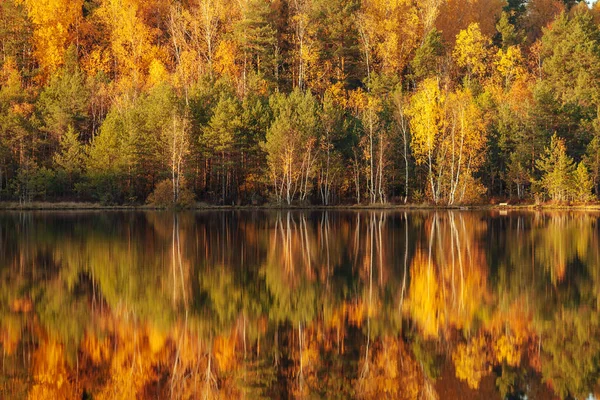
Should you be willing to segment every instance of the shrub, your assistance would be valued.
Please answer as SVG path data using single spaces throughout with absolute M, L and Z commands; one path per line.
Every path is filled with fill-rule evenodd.
M 185 187 L 180 187 L 177 200 L 174 203 L 173 194 L 173 189 L 172 180 L 167 179 L 160 182 L 156 185 L 154 190 L 148 197 L 146 203 L 153 206 L 161 208 L 169 208 L 173 207 L 180 208 L 189 208 L 193 206 L 195 201 L 195 197 L 192 191 L 191 191 Z

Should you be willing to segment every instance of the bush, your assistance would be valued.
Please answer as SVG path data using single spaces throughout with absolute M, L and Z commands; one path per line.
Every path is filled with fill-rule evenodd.
M 154 190 L 148 197 L 146 203 L 153 206 L 161 208 L 169 208 L 173 207 L 180 208 L 189 208 L 193 206 L 195 202 L 195 196 L 190 190 L 184 187 L 180 187 L 177 201 L 174 204 L 173 197 L 173 189 L 172 180 L 167 179 L 160 182 L 156 185 Z

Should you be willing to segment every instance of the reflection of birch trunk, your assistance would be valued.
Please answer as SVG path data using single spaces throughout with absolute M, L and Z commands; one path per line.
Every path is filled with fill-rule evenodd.
M 324 214 L 324 221 L 325 219 L 324 228 L 324 237 L 326 250 L 326 254 L 327 276 L 327 284 L 329 284 L 329 278 L 331 273 L 330 258 L 329 234 L 330 227 L 329 220 L 329 216 L 327 211 L 325 211 Z
M 459 310 L 462 310 L 464 307 L 464 268 L 463 264 L 461 247 L 460 236 L 455 222 L 454 213 L 450 212 L 450 223 L 452 235 L 452 242 L 456 241 L 456 249 L 459 266 L 460 276 L 460 293 Z
M 406 212 L 404 213 L 405 231 L 405 238 L 404 265 L 402 285 L 400 301 L 399 306 L 399 310 L 401 314 L 402 312 L 403 303 L 405 296 L 406 286 L 406 282 L 408 266 L 408 247 L 409 243 L 408 238 L 408 216 Z
M 286 214 L 286 219 L 285 224 L 282 220 L 281 213 L 278 213 L 278 216 L 276 222 L 274 237 L 274 243 L 278 242 L 278 237 L 281 236 L 282 252 L 282 262 L 285 270 L 289 272 L 293 270 L 294 266 L 293 267 L 292 246 L 292 225 L 294 222 L 289 211 Z
M 382 247 L 383 249 L 382 238 L 382 228 L 384 220 L 384 215 L 381 211 L 377 220 L 377 229 L 376 234 L 377 232 L 376 241 L 377 251 L 379 262 L 378 266 L 379 276 L 379 282 L 380 286 L 383 286 L 383 254 Z
M 180 352 L 183 345 L 182 343 L 185 338 L 184 336 L 187 331 L 188 313 L 186 308 L 185 314 L 185 318 L 184 327 L 181 333 L 178 341 L 176 347 L 177 348 L 175 360 L 173 366 L 171 375 L 170 390 L 170 398 L 178 398 L 181 397 L 175 394 L 175 386 L 177 382 L 177 370 L 180 363 Z
M 298 322 L 298 328 L 299 360 L 299 364 L 298 385 L 301 392 L 303 387 L 304 382 L 303 365 L 303 338 L 302 327 L 301 322 Z
M 304 254 L 306 269 L 307 267 L 307 274 L 310 275 L 312 271 L 311 254 L 311 250 L 305 214 L 302 214 L 300 223 L 301 233 L 303 237 L 304 249 L 303 254 Z
M 436 226 L 437 220 L 437 211 L 434 215 L 432 224 L 429 237 L 428 259 L 427 282 L 427 298 L 429 301 L 431 296 L 430 289 L 430 285 L 432 269 L 432 254 L 433 238 Z
M 207 365 L 205 373 L 204 386 L 204 394 L 203 398 L 208 399 L 211 392 L 215 390 L 217 386 L 217 382 L 215 377 L 212 371 L 212 349 L 210 349 L 208 353 Z
M 365 379 L 367 377 L 369 370 L 369 363 L 370 341 L 370 316 L 372 308 L 373 279 L 374 250 L 374 245 L 375 223 L 374 218 L 371 217 L 369 227 L 369 241 L 370 245 L 369 254 L 369 292 L 368 297 L 367 320 L 367 339 L 365 349 L 365 359 L 363 364 L 363 368 L 361 374 L 361 379 Z
M 358 212 L 356 218 L 356 224 L 354 236 L 354 258 L 355 262 L 357 262 L 359 253 L 360 239 L 360 228 L 361 216 L 360 212 Z
M 187 306 L 187 298 L 185 290 L 184 276 L 183 267 L 183 263 L 181 251 L 180 237 L 179 226 L 179 217 L 177 214 L 173 214 L 173 221 L 172 244 L 172 265 L 173 287 L 173 303 L 175 304 L 177 300 L 177 279 L 176 266 L 178 266 L 182 297 L 186 306 Z

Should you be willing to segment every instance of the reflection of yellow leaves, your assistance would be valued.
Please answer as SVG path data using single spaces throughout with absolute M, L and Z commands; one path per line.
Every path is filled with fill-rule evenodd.
M 81 344 L 80 348 L 83 353 L 87 355 L 94 364 L 99 364 L 104 361 L 109 359 L 110 355 L 110 344 L 108 340 L 100 341 L 95 335 L 87 333 L 85 336 Z
M 77 397 L 68 379 L 68 372 L 66 366 L 64 351 L 64 347 L 56 342 L 52 341 L 43 341 L 35 352 L 33 358 L 33 374 L 35 383 L 28 395 L 28 399 L 73 399 Z
M 158 353 L 163 347 L 165 343 L 166 339 L 163 333 L 156 329 L 148 328 L 148 340 L 151 352 L 154 354 Z
M 468 344 L 460 343 L 453 352 L 452 357 L 455 367 L 456 377 L 467 382 L 470 388 L 474 389 L 478 389 L 481 379 L 490 372 L 486 348 L 486 342 L 484 336 L 478 336 L 471 339 Z
M 21 312 L 26 313 L 31 311 L 33 307 L 31 300 L 27 298 L 15 298 L 17 299 L 13 299 L 10 305 L 10 308 L 12 312 Z
M 218 336 L 214 341 L 213 346 L 213 353 L 216 360 L 219 371 L 224 372 L 232 370 L 236 363 L 236 354 L 235 347 L 236 343 L 235 336 L 233 335 L 229 337 Z
M 516 337 L 512 336 L 502 335 L 497 340 L 494 346 L 494 350 L 496 355 L 497 362 L 501 363 L 505 360 L 508 365 L 514 366 L 518 366 L 520 364 L 521 356 L 521 344 Z
M 360 327 L 365 317 L 365 305 L 361 301 L 357 301 L 359 302 L 349 304 L 347 308 L 348 323 L 355 326 Z
M 419 251 L 413 259 L 411 267 L 411 277 L 412 281 L 410 286 L 408 299 L 405 303 L 405 306 L 412 318 L 422 330 L 425 337 L 437 337 L 439 332 L 439 326 L 441 322 L 439 285 L 433 264 L 426 255 Z
M 0 326 L 0 342 L 2 345 L 4 352 L 8 355 L 13 354 L 16 350 L 21 338 L 21 324 L 17 316 L 10 314 L 2 317 L 2 323 Z
M 365 399 L 378 399 L 383 397 L 387 398 L 402 399 L 417 399 L 422 391 L 421 382 L 423 382 L 423 378 L 420 367 L 411 354 L 406 350 L 405 345 L 402 339 L 390 337 L 383 337 L 381 341 L 374 344 L 372 353 L 374 358 L 369 363 L 366 375 L 360 380 L 358 390 L 358 397 Z

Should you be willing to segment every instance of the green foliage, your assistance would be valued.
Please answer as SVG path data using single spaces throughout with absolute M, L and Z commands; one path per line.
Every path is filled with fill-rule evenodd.
M 576 201 L 583 202 L 590 202 L 593 198 L 592 191 L 593 187 L 593 183 L 591 177 L 587 168 L 583 162 L 579 162 L 577 167 L 573 174 L 573 196 Z
M 573 188 L 572 185 L 572 179 L 575 169 L 573 160 L 567 154 L 564 140 L 559 138 L 554 134 L 551 139 L 550 146 L 545 149 L 545 153 L 536 162 L 536 166 L 542 175 L 540 183 L 544 193 L 550 198 L 555 201 L 566 201 L 570 199 Z
M 499 20 L 496 25 L 496 29 L 501 37 L 502 48 L 506 49 L 511 46 L 517 45 L 521 42 L 521 38 L 516 29 L 511 20 L 510 14 L 506 12 L 502 12 L 501 16 Z
M 416 51 L 414 57 L 411 62 L 411 66 L 413 70 L 413 75 L 416 80 L 421 80 L 438 73 L 444 49 L 441 35 L 437 30 L 433 29 L 426 35 L 422 44 Z
M 76 178 L 83 171 L 85 159 L 85 146 L 80 142 L 78 133 L 74 130 L 72 126 L 69 126 L 66 132 L 61 137 L 59 143 L 59 149 L 54 158 L 54 163 L 58 168 L 62 170 L 72 179 Z
M 586 153 L 583 158 L 583 161 L 588 169 L 591 173 L 592 180 L 594 187 L 596 196 L 600 195 L 600 138 L 596 135 L 589 143 L 586 149 Z
M 54 75 L 41 93 L 38 100 L 37 105 L 44 123 L 45 129 L 56 137 L 60 137 L 70 127 L 74 127 L 78 132 L 84 129 L 88 119 L 88 109 L 89 95 L 85 80 L 84 74 L 79 68 L 75 54 L 75 47 L 71 46 L 67 55 L 67 64 Z

